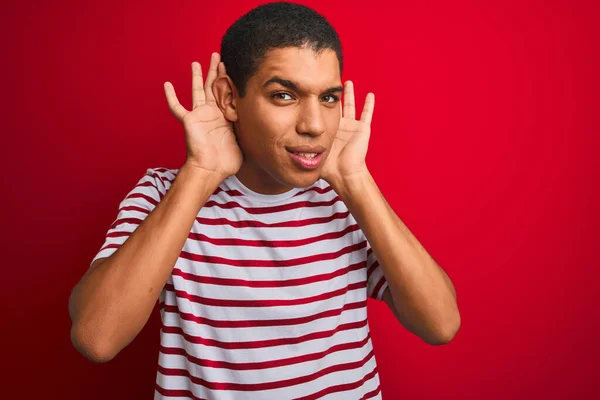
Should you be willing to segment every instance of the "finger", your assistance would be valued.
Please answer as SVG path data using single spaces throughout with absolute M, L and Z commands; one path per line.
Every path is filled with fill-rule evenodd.
M 368 93 L 366 97 L 360 120 L 365 123 L 370 124 L 372 120 L 373 110 L 374 112 L 374 107 L 375 97 L 373 93 Z
M 217 73 L 218 71 L 218 77 L 225 75 L 227 75 L 227 73 L 225 65 L 223 62 L 220 62 L 218 66 Z
M 179 121 L 183 121 L 183 116 L 188 112 L 179 102 L 176 95 L 173 85 L 169 82 L 164 82 L 164 89 L 167 102 L 172 113 Z
M 221 62 L 219 62 L 217 66 L 217 76 L 215 79 L 215 80 L 219 78 L 224 75 L 223 68 L 224 68 L 224 64 Z M 214 81 L 212 85 L 212 90 L 210 90 L 213 101 L 217 98 L 215 98 L 214 89 Z
M 211 53 L 211 59 L 208 73 L 205 86 L 206 86 L 206 101 L 214 102 L 215 99 L 213 94 L 212 87 L 218 75 L 217 68 L 220 62 L 220 57 L 219 53 Z
M 352 81 L 346 81 L 344 87 L 344 91 L 343 95 L 344 99 L 343 116 L 345 118 L 350 118 L 355 119 L 355 108 L 354 89 Z
M 197 62 L 192 62 L 192 108 L 195 109 L 196 107 L 204 104 L 206 99 L 204 90 L 203 81 L 202 70 L 201 65 Z

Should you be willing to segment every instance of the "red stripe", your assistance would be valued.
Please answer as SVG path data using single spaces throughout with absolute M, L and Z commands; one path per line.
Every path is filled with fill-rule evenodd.
M 205 400 L 207 399 L 200 398 L 194 395 L 190 390 L 174 389 L 164 389 L 157 384 L 156 382 L 155 387 L 156 391 L 158 391 L 162 396 L 169 397 L 183 397 L 190 398 L 194 400 Z
M 249 227 L 262 228 L 294 227 L 308 226 L 309 225 L 324 224 L 332 221 L 336 219 L 345 219 L 350 213 L 349 211 L 334 213 L 333 215 L 325 217 L 316 217 L 303 220 L 289 221 L 285 221 L 273 223 L 266 223 L 254 220 L 231 220 L 224 218 L 217 218 L 213 219 L 209 218 L 197 217 L 196 221 L 204 225 L 218 226 L 223 225 L 228 225 L 239 228 L 245 228 Z
M 372 295 L 373 298 L 376 298 L 381 288 L 385 282 L 386 281 L 385 276 L 382 276 L 377 284 L 374 289 Z
M 134 189 L 140 187 L 150 187 L 159 194 L 159 202 L 164 196 L 164 195 L 161 190 L 159 190 L 155 184 L 153 182 L 149 181 L 145 181 L 145 182 L 138 183 L 134 188 Z M 165 186 L 163 181 L 161 180 L 163 187 Z M 155 178 L 158 178 L 156 175 Z
M 340 351 L 358 349 L 363 347 L 370 341 L 370 332 L 363 340 L 344 343 L 333 346 L 325 351 L 287 358 L 260 362 L 254 362 L 236 363 L 224 361 L 209 360 L 192 356 L 184 348 L 160 347 L 160 352 L 166 355 L 177 355 L 184 356 L 190 362 L 201 367 L 214 368 L 222 368 L 236 371 L 249 370 L 256 370 L 283 367 L 304 362 L 319 360 L 329 355 Z
M 309 188 L 294 195 L 295 197 L 298 196 L 302 195 L 310 191 L 314 191 L 320 194 L 324 194 L 327 193 L 333 189 L 331 186 L 327 186 L 326 188 L 321 188 L 317 186 L 315 186 L 310 188 Z
M 348 211 L 344 212 L 336 213 L 327 217 L 316 217 L 303 220 L 285 221 L 274 223 L 266 223 L 254 220 L 231 220 L 224 218 L 219 218 L 213 219 L 209 218 L 197 217 L 196 221 L 204 225 L 216 226 L 227 225 L 239 228 L 254 227 L 259 228 L 297 227 L 328 223 L 336 219 L 344 219 L 351 213 Z M 124 206 L 117 211 L 119 212 L 131 210 L 149 214 L 151 211 L 135 206 Z M 139 225 L 143 219 L 135 218 L 123 218 L 115 221 L 111 227 L 112 229 L 122 223 L 126 223 L 119 221 L 137 220 Z
M 301 201 L 277 206 L 263 207 L 245 207 L 234 201 L 230 201 L 226 203 L 218 203 L 213 200 L 206 202 L 203 207 L 207 208 L 216 207 L 223 209 L 241 208 L 248 213 L 253 214 L 268 214 L 302 208 L 320 207 L 325 206 L 330 206 L 341 200 L 338 195 L 331 200 L 314 202 L 308 201 Z
M 133 205 L 128 205 L 130 206 L 125 206 L 121 207 L 118 211 L 118 213 L 121 213 L 123 211 L 137 211 L 142 213 L 149 214 L 150 212 L 150 210 L 140 207 Z
M 350 253 L 365 247 L 367 241 L 365 241 L 343 248 L 335 252 L 318 254 L 293 259 L 277 260 L 261 260 L 251 259 L 247 260 L 231 259 L 215 256 L 211 256 L 181 251 L 179 257 L 191 260 L 197 262 L 203 262 L 213 264 L 221 264 L 239 267 L 288 267 L 311 263 L 315 262 L 335 259 L 345 254 Z
M 153 173 L 149 175 L 159 180 L 164 184 L 165 181 L 170 183 L 171 185 L 174 180 L 174 177 L 173 179 L 166 177 L 166 176 L 155 173 Z M 155 171 L 158 169 L 154 169 Z
M 366 267 L 366 262 L 362 261 L 336 271 L 329 273 L 309 276 L 304 278 L 291 279 L 285 280 L 249 280 L 229 278 L 222 278 L 206 276 L 200 276 L 185 272 L 178 268 L 173 269 L 172 275 L 181 277 L 185 280 L 206 284 L 212 284 L 222 286 L 238 286 L 262 288 L 283 287 L 298 286 L 323 281 L 329 280 L 335 277 L 344 275 L 352 271 L 358 270 Z
M 367 280 L 371 278 L 370 277 L 374 270 L 379 266 L 378 261 L 375 261 L 369 268 L 367 272 Z
M 373 378 L 377 373 L 377 367 L 376 365 L 372 372 L 366 375 L 360 380 L 356 382 L 346 384 L 342 384 L 334 386 L 329 387 L 316 393 L 298 398 L 294 400 L 308 400 L 317 399 L 329 394 L 337 392 L 352 390 L 357 388 L 363 385 L 368 380 Z
M 360 228 L 357 224 L 353 224 L 341 231 L 328 233 L 314 237 L 296 240 L 271 241 L 267 240 L 250 240 L 234 238 L 211 238 L 203 234 L 190 232 L 188 238 L 193 240 L 200 241 L 222 246 L 237 246 L 260 247 L 296 247 L 314 243 L 319 241 L 337 239 L 342 237 L 349 233 L 359 230 Z M 124 218 L 114 222 L 110 229 L 111 230 L 122 224 L 129 223 L 139 225 L 144 220 L 136 218 Z M 106 235 L 106 237 L 128 237 L 133 232 L 127 232 L 112 232 Z
M 338 239 L 349 233 L 360 229 L 357 224 L 353 224 L 341 231 L 328 233 L 317 236 L 296 240 L 251 240 L 235 238 L 211 238 L 203 234 L 197 233 L 190 233 L 188 237 L 193 240 L 211 243 L 211 244 L 221 246 L 239 246 L 262 247 L 297 247 L 313 243 L 324 240 Z
M 367 287 L 367 281 L 363 281 L 350 284 L 345 287 L 313 296 L 301 298 L 282 300 L 284 299 L 257 300 L 214 299 L 191 294 L 183 290 L 178 290 L 171 284 L 166 284 L 164 288 L 167 291 L 174 292 L 178 298 L 188 299 L 191 302 L 207 306 L 228 307 L 255 308 L 267 307 L 288 306 L 301 305 L 308 304 L 333 298 L 345 294 L 350 291 Z
M 243 196 L 243 194 L 237 190 L 233 189 L 234 190 L 227 190 L 223 189 L 220 187 L 219 187 L 211 194 L 215 196 L 222 192 L 230 196 L 231 197 L 236 197 Z
M 369 399 L 375 397 L 381 392 L 381 387 L 379 383 L 378 386 L 372 391 L 365 394 L 361 399 Z
M 118 226 L 126 223 L 138 225 L 144 220 L 137 218 L 121 218 L 113 222 L 109 229 L 114 229 Z
M 336 309 L 328 310 L 308 316 L 284 319 L 247 320 L 215 320 L 203 317 L 196 316 L 190 313 L 183 312 L 175 305 L 169 305 L 161 303 L 160 307 L 164 312 L 177 313 L 182 320 L 191 321 L 199 325 L 204 325 L 219 328 L 242 328 L 265 327 L 274 327 L 298 325 L 314 321 L 319 319 L 342 315 L 343 311 L 355 309 L 360 309 L 366 307 L 367 300 L 351 303 L 346 303 L 343 307 Z
M 155 184 L 151 181 L 146 181 L 139 183 L 133 188 L 142 187 L 151 187 L 156 190 L 157 190 L 157 188 Z
M 241 341 L 227 342 L 195 336 L 185 332 L 180 327 L 162 326 L 163 333 L 176 334 L 183 336 L 186 341 L 190 343 L 232 350 L 243 349 L 252 349 L 279 346 L 295 345 L 301 343 L 313 340 L 328 338 L 339 332 L 355 329 L 359 329 L 367 326 L 368 319 L 339 325 L 334 329 L 327 331 L 314 332 L 298 337 L 282 338 L 243 342 Z
M 169 376 L 183 376 L 187 377 L 195 384 L 203 386 L 211 390 L 257 391 L 277 389 L 306 383 L 335 372 L 357 369 L 365 365 L 374 354 L 373 350 L 362 359 L 362 360 L 330 366 L 314 373 L 304 376 L 282 380 L 269 382 L 250 384 L 246 384 L 226 382 L 211 382 L 196 376 L 192 376 L 189 371 L 184 369 L 166 368 L 159 365 L 158 370 L 161 374 Z M 330 387 L 320 392 L 334 392 L 340 390 L 334 390 Z M 317 398 L 312 395 L 304 398 Z M 332 387 L 335 388 L 348 385 L 340 385 Z
M 107 249 L 116 248 L 117 250 L 120 246 L 121 248 L 121 244 L 117 244 L 119 243 L 115 244 L 108 244 L 102 247 L 99 251 L 99 252 L 103 251 Z
M 108 238 L 109 237 L 127 237 L 131 235 L 131 232 L 127 231 L 116 231 L 114 232 L 109 233 L 105 236 Z
M 140 198 L 145 200 L 155 206 L 157 206 L 159 202 L 150 196 L 143 193 L 131 193 L 131 194 L 127 196 L 124 200 L 132 199 L 136 198 Z

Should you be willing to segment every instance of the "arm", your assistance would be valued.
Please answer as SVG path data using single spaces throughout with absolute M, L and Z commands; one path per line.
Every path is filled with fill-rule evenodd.
M 219 54 L 212 53 L 208 75 L 204 85 L 201 66 L 196 62 L 192 63 L 192 95 L 193 111 L 188 111 L 179 103 L 173 86 L 169 81 L 164 84 L 166 98 L 171 112 L 184 126 L 187 151 L 187 158 L 166 195 L 127 239 L 119 249 L 108 258 L 97 260 L 73 290 L 69 303 L 69 310 L 72 322 L 71 337 L 74 346 L 89 359 L 100 362 L 109 360 L 133 340 L 146 323 L 161 292 L 169 277 L 199 211 L 222 181 L 239 170 L 243 161 L 243 155 L 237 143 L 232 124 L 223 114 L 215 102 L 213 87 L 215 80 L 229 80 Z
M 69 310 L 72 322 L 71 339 L 76 349 L 89 359 L 98 362 L 108 361 L 133 340 L 145 325 L 169 276 L 193 225 L 198 212 L 219 184 L 214 177 L 184 165 L 179 172 L 170 189 L 165 196 L 117 251 L 107 258 L 97 260 L 74 288 L 69 301 Z
M 366 157 L 371 131 L 371 124 L 375 101 L 374 93 L 367 93 L 360 119 L 356 121 L 353 81 L 346 81 L 344 87 L 344 99 L 338 131 L 321 172 L 321 177 L 329 183 L 348 207 L 370 244 L 382 270 L 388 285 L 383 297 L 401 323 L 409 330 L 430 344 L 441 344 L 450 342 L 460 327 L 460 320 L 454 288 L 448 277 L 388 205 L 367 168 Z
M 423 339 L 426 343 L 434 345 L 448 343 L 454 337 L 460 326 L 460 316 L 457 305 L 455 289 L 447 275 L 432 258 L 386 202 L 369 171 L 333 183 L 333 187 L 345 203 L 363 231 L 375 253 L 389 286 L 384 295 L 384 299 L 404 327 Z

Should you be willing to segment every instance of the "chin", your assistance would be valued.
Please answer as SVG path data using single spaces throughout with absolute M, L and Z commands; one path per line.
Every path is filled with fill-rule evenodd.
M 286 174 L 283 176 L 281 176 L 282 180 L 281 179 L 282 183 L 291 188 L 302 188 L 307 187 L 312 185 L 319 180 L 320 176 L 320 169 L 312 171 L 303 173 L 297 173 Z

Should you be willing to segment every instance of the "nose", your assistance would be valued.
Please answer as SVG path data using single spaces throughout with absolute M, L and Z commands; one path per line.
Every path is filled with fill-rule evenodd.
M 302 109 L 300 110 L 299 119 L 297 126 L 297 132 L 300 134 L 305 134 L 316 137 L 322 135 L 326 130 L 322 107 L 318 100 L 313 101 L 312 99 L 304 102 Z

